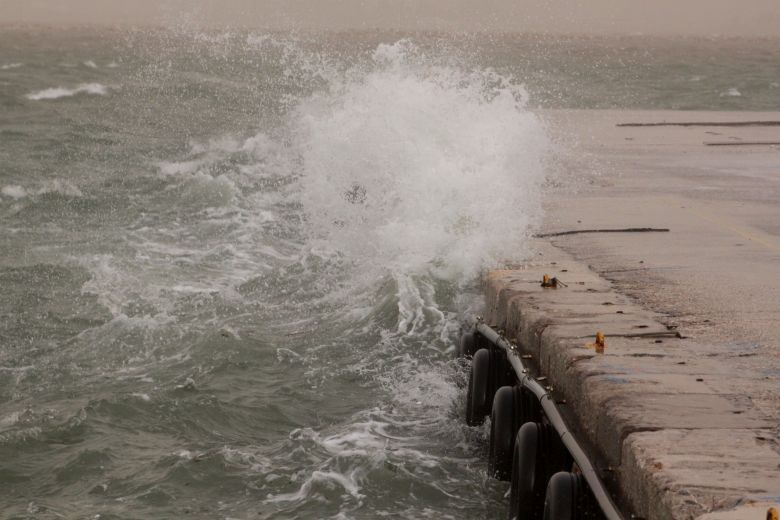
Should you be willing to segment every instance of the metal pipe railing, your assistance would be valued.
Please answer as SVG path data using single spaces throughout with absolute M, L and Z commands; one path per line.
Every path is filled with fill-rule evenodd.
M 548 390 L 531 376 L 518 355 L 515 346 L 482 321 L 477 321 L 476 330 L 491 343 L 506 351 L 507 358 L 515 371 L 520 384 L 536 396 L 549 422 L 558 434 L 580 470 L 604 515 L 609 520 L 624 520 L 623 516 L 618 509 L 587 456 L 566 424 Z

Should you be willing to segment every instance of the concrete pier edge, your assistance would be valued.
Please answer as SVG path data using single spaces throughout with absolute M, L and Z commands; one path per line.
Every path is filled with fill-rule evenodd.
M 726 378 L 745 377 L 730 372 L 727 365 L 708 357 L 706 346 L 678 335 L 665 324 L 664 316 L 647 310 L 615 290 L 612 284 L 545 239 L 534 239 L 535 259 L 515 268 L 488 272 L 484 282 L 486 305 L 485 321 L 519 344 L 522 353 L 531 354 L 540 372 L 554 388 L 554 395 L 567 403 L 573 427 L 593 449 L 592 457 L 606 480 L 616 480 L 620 496 L 634 517 L 649 519 L 764 519 L 768 507 L 780 505 L 780 456 L 774 444 L 774 423 L 756 410 L 749 396 L 729 393 L 718 383 Z M 540 287 L 544 274 L 560 278 L 568 286 L 555 289 Z M 590 347 L 598 330 L 606 334 L 606 349 L 602 355 Z

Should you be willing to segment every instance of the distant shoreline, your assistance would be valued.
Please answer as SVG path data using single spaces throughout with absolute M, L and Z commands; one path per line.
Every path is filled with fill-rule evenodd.
M 626 40 L 638 40 L 678 42 L 723 41 L 745 42 L 772 41 L 780 41 L 780 35 L 677 34 L 612 32 L 603 34 L 570 32 L 532 31 L 440 29 L 373 27 L 350 28 L 344 27 L 314 27 L 301 24 L 284 27 L 276 25 L 237 25 L 207 24 L 165 21 L 140 23 L 103 23 L 99 22 L 83 23 L 66 22 L 55 24 L 47 22 L 25 21 L 14 22 L 0 21 L 0 31 L 8 30 L 85 31 L 98 31 L 116 32 L 154 30 L 167 31 L 180 31 L 185 30 L 215 32 L 234 32 L 239 33 L 259 31 L 275 34 L 340 34 L 363 35 L 397 35 L 401 37 L 412 35 L 476 38 L 483 37 L 519 37 L 551 41 L 580 40 L 603 41 Z

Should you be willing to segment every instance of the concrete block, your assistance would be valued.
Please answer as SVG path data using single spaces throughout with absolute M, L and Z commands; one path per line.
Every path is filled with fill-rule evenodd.
M 771 432 L 777 425 L 753 405 L 751 398 L 734 390 L 750 386 L 744 375 L 736 377 L 730 364 L 723 361 L 729 350 L 676 337 L 662 322 L 662 316 L 648 311 L 611 289 L 612 285 L 548 244 L 540 246 L 547 258 L 562 258 L 555 262 L 537 262 L 522 269 L 491 272 L 486 280 L 487 322 L 504 330 L 507 337 L 518 343 L 520 352 L 533 355 L 533 364 L 546 379 L 556 400 L 565 401 L 561 406 L 570 425 L 592 451 L 591 458 L 618 471 L 620 490 L 638 516 L 650 519 L 691 519 L 752 501 L 774 501 L 780 494 L 780 485 L 773 471 L 780 475 L 778 435 Z M 562 269 L 569 287 L 546 289 L 539 286 L 543 274 L 558 275 L 552 268 Z M 594 340 L 596 331 L 606 333 L 606 353 L 598 354 L 585 346 Z M 764 445 L 755 444 L 762 438 L 768 439 Z
M 687 519 L 718 520 L 746 518 L 764 520 L 768 505 L 780 504 L 780 452 L 771 429 L 670 429 L 658 431 L 633 433 L 626 438 L 623 448 L 623 463 L 620 468 L 619 475 L 625 491 L 641 517 L 656 519 Z M 726 509 L 716 514 L 712 512 Z

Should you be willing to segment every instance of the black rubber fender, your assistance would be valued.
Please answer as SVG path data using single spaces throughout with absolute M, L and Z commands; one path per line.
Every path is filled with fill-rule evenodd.
M 515 384 L 516 380 L 514 373 L 504 351 L 498 348 L 479 349 L 474 355 L 469 376 L 469 381 L 466 408 L 466 422 L 472 427 L 483 423 L 485 417 L 491 413 L 493 399 L 497 389 L 502 386 Z
M 483 423 L 486 415 L 489 413 L 490 400 L 492 397 L 490 390 L 491 362 L 491 352 L 487 349 L 480 349 L 473 356 L 469 377 L 466 405 L 466 421 L 469 426 L 475 426 Z
M 579 520 L 582 516 L 581 504 L 583 496 L 586 492 L 584 484 L 581 475 L 563 471 L 557 473 L 552 476 L 548 484 L 545 497 L 543 520 Z
M 550 425 L 539 422 L 527 422 L 519 428 L 516 436 L 512 459 L 512 474 L 511 478 L 509 518 L 527 520 L 539 520 L 543 519 L 545 494 L 550 477 L 557 472 L 570 469 L 572 464 L 572 458 L 563 445 L 557 433 Z
M 471 332 L 466 333 L 462 334 L 458 345 L 457 354 L 457 358 L 472 358 L 478 349 L 475 334 Z
M 491 429 L 489 451 L 489 474 L 500 480 L 511 480 L 514 447 L 517 434 L 521 426 L 527 422 L 536 422 L 541 421 L 541 408 L 538 401 L 532 393 L 521 386 L 504 386 L 498 389 L 494 397 L 491 413 Z
M 539 512 L 543 510 L 537 476 L 537 454 L 539 442 L 539 423 L 526 423 L 518 431 L 513 452 L 510 497 L 509 518 L 520 520 L 537 520 L 540 516 Z
M 518 382 L 513 369 L 505 351 L 499 348 L 490 349 L 492 357 L 491 360 L 491 381 L 492 385 L 487 413 L 489 415 L 495 393 L 501 386 L 513 386 Z
M 512 451 L 516 434 L 518 429 L 515 406 L 514 387 L 504 386 L 498 389 L 494 397 L 491 413 L 491 428 L 489 444 L 488 474 L 500 480 L 509 480 L 511 477 Z

